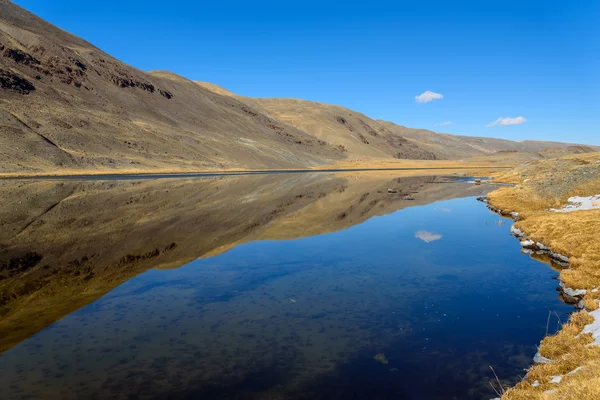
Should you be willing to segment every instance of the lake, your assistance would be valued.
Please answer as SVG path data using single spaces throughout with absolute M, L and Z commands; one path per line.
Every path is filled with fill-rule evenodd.
M 519 242 L 508 233 L 512 222 L 490 212 L 476 197 L 495 189 L 492 183 L 476 184 L 453 176 L 413 176 L 408 172 L 328 173 L 99 181 L 54 180 L 0 181 L 0 198 L 5 206 L 0 213 L 0 385 L 1 399 L 488 399 L 497 397 L 489 382 L 498 386 L 490 365 L 504 386 L 516 383 L 530 365 L 542 336 L 556 331 L 559 320 L 566 321 L 573 308 L 561 302 L 556 291 L 556 267 L 522 254 Z

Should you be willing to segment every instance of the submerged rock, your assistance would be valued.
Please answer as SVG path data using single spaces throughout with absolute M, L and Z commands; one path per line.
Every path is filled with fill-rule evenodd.
M 386 358 L 384 353 L 379 353 L 373 357 L 374 360 L 382 364 L 388 364 L 388 362 L 387 358 Z
M 575 289 L 564 286 L 566 285 L 561 281 L 559 285 L 559 290 L 561 291 L 565 301 L 570 304 L 576 304 L 587 294 L 587 290 L 583 289 Z

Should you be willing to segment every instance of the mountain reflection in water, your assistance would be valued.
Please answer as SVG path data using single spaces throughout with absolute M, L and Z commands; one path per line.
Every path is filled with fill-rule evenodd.
M 0 390 L 11 398 L 238 398 L 243 399 L 316 398 L 479 398 L 489 394 L 487 365 L 493 364 L 500 377 L 514 382 L 520 369 L 527 367 L 544 330 L 548 309 L 568 312 L 552 290 L 553 270 L 518 253 L 518 243 L 508 235 L 508 227 L 485 222 L 498 220 L 472 198 L 419 207 L 436 201 L 482 195 L 492 188 L 433 176 L 413 177 L 367 174 L 304 174 L 113 182 L 1 181 L 0 196 L 6 206 L 0 216 L 0 351 Z M 377 353 L 385 353 L 388 365 L 372 360 Z

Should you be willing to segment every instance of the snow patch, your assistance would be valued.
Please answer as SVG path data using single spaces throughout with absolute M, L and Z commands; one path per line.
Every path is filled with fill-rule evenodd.
M 567 374 L 567 375 L 571 375 L 575 374 L 581 370 L 585 368 L 582 366 L 580 366 L 578 367 L 572 371 Z
M 552 379 L 551 379 L 549 383 L 557 384 L 561 382 L 562 378 L 562 376 L 558 375 L 560 376 L 551 376 Z
M 594 321 L 583 328 L 582 334 L 591 334 L 594 340 L 593 345 L 600 345 L 600 308 L 596 310 L 589 313 L 594 319 Z
M 573 289 L 565 286 L 563 282 L 559 282 L 561 283 L 559 285 L 565 295 L 575 298 L 583 297 L 587 294 L 587 290 L 583 289 Z
M 530 248 L 534 246 L 535 244 L 535 242 L 531 240 L 524 240 L 520 242 L 520 245 L 525 248 Z
M 533 359 L 534 363 L 543 364 L 549 364 L 554 362 L 554 361 L 545 357 L 541 355 L 540 351 L 538 350 Z
M 539 250 L 545 251 L 549 251 L 550 249 L 549 247 L 539 242 L 537 242 L 536 245 Z
M 585 197 L 575 196 L 568 199 L 569 204 L 565 205 L 562 209 L 551 209 L 551 211 L 558 212 L 571 212 L 576 211 L 587 210 L 600 209 L 600 194 L 598 195 Z
M 510 229 L 510 233 L 515 236 L 519 238 L 524 236 L 524 233 L 519 229 L 514 226 L 516 225 L 512 225 Z
M 535 380 L 531 385 L 532 387 L 536 387 L 540 386 L 540 384 L 538 380 Z

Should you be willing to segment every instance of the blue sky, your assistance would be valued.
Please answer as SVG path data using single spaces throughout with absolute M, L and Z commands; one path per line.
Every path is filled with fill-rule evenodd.
M 166 69 L 195 80 L 210 81 L 242 95 L 258 97 L 292 97 L 342 105 L 376 118 L 386 119 L 403 125 L 446 132 L 521 140 L 526 139 L 570 141 L 600 145 L 600 71 L 600 0 L 551 1 L 458 1 L 434 0 L 383 2 L 320 2 L 208 1 L 174 0 L 168 2 L 130 1 L 15 0 L 18 4 L 56 25 L 86 39 L 117 58 L 143 70 Z M 439 94 L 444 98 L 420 103 L 414 98 L 428 91 Z

